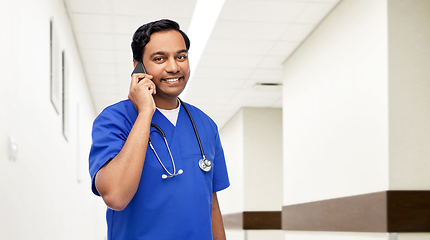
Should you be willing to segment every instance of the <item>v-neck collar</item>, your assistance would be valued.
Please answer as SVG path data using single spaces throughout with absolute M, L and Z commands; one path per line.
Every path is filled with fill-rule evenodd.
M 180 134 L 181 134 L 180 131 L 176 131 L 176 130 L 179 126 L 179 129 L 183 128 L 187 126 L 188 126 L 188 122 L 191 126 L 191 123 L 189 117 L 184 108 L 184 107 L 181 106 L 179 111 L 177 120 L 176 124 L 176 128 L 157 108 L 155 111 L 152 118 L 151 123 L 158 125 L 163 131 L 165 133 L 167 141 L 171 144 L 172 144 L 172 139 L 173 141 L 175 135 Z M 131 119 L 134 125 L 134 123 L 138 114 L 136 108 L 135 110 L 134 106 L 129 99 L 129 102 L 128 106 Z

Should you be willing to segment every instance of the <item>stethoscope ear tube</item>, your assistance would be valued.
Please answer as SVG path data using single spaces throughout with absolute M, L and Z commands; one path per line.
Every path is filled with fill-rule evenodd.
M 201 152 L 203 159 L 206 159 L 204 151 L 202 146 L 201 141 L 199 137 L 199 135 L 196 128 L 194 121 L 188 109 L 180 98 L 178 98 L 179 101 L 186 111 L 188 116 L 189 116 L 190 119 L 196 136 Z

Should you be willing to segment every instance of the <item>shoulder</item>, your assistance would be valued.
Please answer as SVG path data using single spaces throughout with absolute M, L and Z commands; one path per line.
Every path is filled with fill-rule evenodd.
M 99 125 L 110 125 L 112 124 L 117 125 L 121 125 L 125 124 L 131 126 L 129 125 L 133 125 L 137 117 L 137 112 L 133 105 L 133 103 L 129 100 L 123 100 L 107 107 L 98 115 L 94 121 L 94 126 Z
M 212 118 L 207 115 L 207 114 L 197 107 L 191 104 L 184 102 L 183 102 L 186 106 L 190 112 L 194 119 L 201 121 L 206 127 L 209 126 L 212 130 L 217 132 L 218 130 L 217 124 L 215 122 Z
M 127 99 L 116 103 L 109 106 L 103 109 L 101 113 L 97 116 L 96 120 L 102 118 L 124 118 L 128 119 L 129 118 L 133 118 L 134 113 L 135 109 L 131 101 Z

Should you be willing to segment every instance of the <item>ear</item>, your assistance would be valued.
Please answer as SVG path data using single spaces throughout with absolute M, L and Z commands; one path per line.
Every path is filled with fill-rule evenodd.
M 134 60 L 133 63 L 133 68 L 135 68 L 138 62 L 139 61 Z

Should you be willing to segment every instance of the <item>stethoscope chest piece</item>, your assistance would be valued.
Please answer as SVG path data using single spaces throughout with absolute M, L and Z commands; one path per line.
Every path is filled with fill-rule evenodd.
M 206 172 L 210 171 L 211 169 L 212 164 L 211 160 L 207 159 L 208 158 L 204 158 L 199 160 L 199 166 L 201 169 L 202 170 Z

